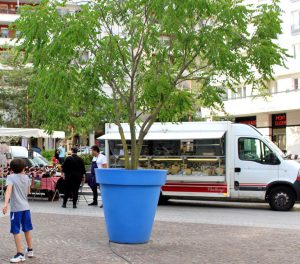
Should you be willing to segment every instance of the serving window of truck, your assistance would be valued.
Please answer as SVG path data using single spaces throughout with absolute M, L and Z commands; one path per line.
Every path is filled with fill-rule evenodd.
M 225 176 L 225 132 L 219 132 L 203 133 L 173 134 L 169 135 L 169 139 L 154 139 L 157 138 L 163 138 L 156 135 L 151 135 L 144 141 L 139 164 L 140 168 L 151 169 L 163 169 L 168 170 L 169 176 L 179 177 L 180 176 L 190 177 L 194 176 L 200 179 L 200 177 L 208 177 L 213 181 L 214 176 Z M 124 153 L 121 142 L 120 140 L 108 140 L 110 156 L 110 167 L 124 167 Z M 130 141 L 128 141 L 129 147 L 130 149 Z M 164 137 L 168 137 L 168 135 L 164 135 Z

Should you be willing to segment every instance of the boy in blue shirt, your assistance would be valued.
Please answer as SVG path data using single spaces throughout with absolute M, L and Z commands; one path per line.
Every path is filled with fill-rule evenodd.
M 25 257 L 23 251 L 22 238 L 20 232 L 22 226 L 22 231 L 24 232 L 27 244 L 27 255 L 29 258 L 33 257 L 31 230 L 33 229 L 31 221 L 31 216 L 27 197 L 30 191 L 31 182 L 29 178 L 25 173 L 25 169 L 26 165 L 24 160 L 20 159 L 15 159 L 10 162 L 10 167 L 13 173 L 14 174 L 9 175 L 6 182 L 7 187 L 5 197 L 5 202 L 2 210 L 4 215 L 7 213 L 9 201 L 10 201 L 10 211 L 11 228 L 10 232 L 14 235 L 14 238 L 17 250 L 17 254 L 9 261 L 12 263 L 16 263 L 25 261 Z

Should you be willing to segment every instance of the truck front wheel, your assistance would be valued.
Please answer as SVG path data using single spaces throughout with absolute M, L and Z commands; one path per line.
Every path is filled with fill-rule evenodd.
M 269 196 L 268 194 L 268 199 L 271 209 L 277 211 L 287 211 L 291 209 L 294 206 L 296 198 L 294 193 L 290 188 L 282 186 L 283 187 L 276 187 L 270 191 Z

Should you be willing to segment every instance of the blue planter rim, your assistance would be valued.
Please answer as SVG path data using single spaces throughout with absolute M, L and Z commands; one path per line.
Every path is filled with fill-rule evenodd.
M 114 169 L 106 168 L 104 169 L 96 169 L 96 177 L 97 183 L 101 184 L 122 185 L 146 185 L 161 186 L 165 184 L 167 171 L 166 170 L 144 169 L 134 170 L 118 169 Z

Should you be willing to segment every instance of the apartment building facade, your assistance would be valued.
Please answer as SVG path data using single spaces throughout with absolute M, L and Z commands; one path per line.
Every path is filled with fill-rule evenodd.
M 18 9 L 25 5 L 35 5 L 39 3 L 39 0 L 18 0 L 20 1 L 12 0 L 6 0 L 2 1 L 0 0 L 0 52 L 7 48 L 7 46 L 14 46 L 19 32 L 10 27 L 12 23 L 16 21 L 20 17 Z M 32 138 L 30 139 L 24 137 L 19 139 L 21 141 L 15 144 L 21 144 L 27 147 L 29 139 L 30 141 L 32 146 L 36 146 L 40 148 L 52 149 L 55 148 L 55 139 Z M 90 135 L 82 137 L 78 136 L 75 137 L 75 143 L 79 145 L 90 145 L 95 144 L 95 134 L 93 133 Z M 79 7 L 78 5 L 69 3 L 65 7 L 61 7 L 58 11 L 59 14 L 63 15 L 66 13 L 72 13 L 78 11 Z M 72 140 L 66 140 L 65 142 L 69 149 L 72 145 Z M 9 70 L 6 66 L 0 64 L 0 70 Z M 6 109 L 0 109 L 0 113 L 7 113 Z M 85 53 L 83 56 L 87 56 Z M 56 141 L 57 145 L 59 141 Z
M 282 10 L 282 24 L 283 34 L 279 36 L 279 44 L 286 49 L 291 57 L 287 59 L 286 64 L 287 68 L 279 67 L 275 67 L 275 80 L 269 84 L 269 95 L 265 98 L 259 96 L 249 87 L 238 86 L 235 92 L 228 89 L 224 102 L 224 109 L 227 114 L 235 119 L 236 122 L 250 124 L 256 126 L 264 135 L 268 137 L 279 146 L 279 148 L 293 154 L 300 155 L 300 0 L 280 0 L 280 6 Z M 271 3 L 268 0 L 247 0 L 251 3 L 256 4 Z M 202 109 L 203 117 L 209 118 L 211 113 L 208 109 Z

